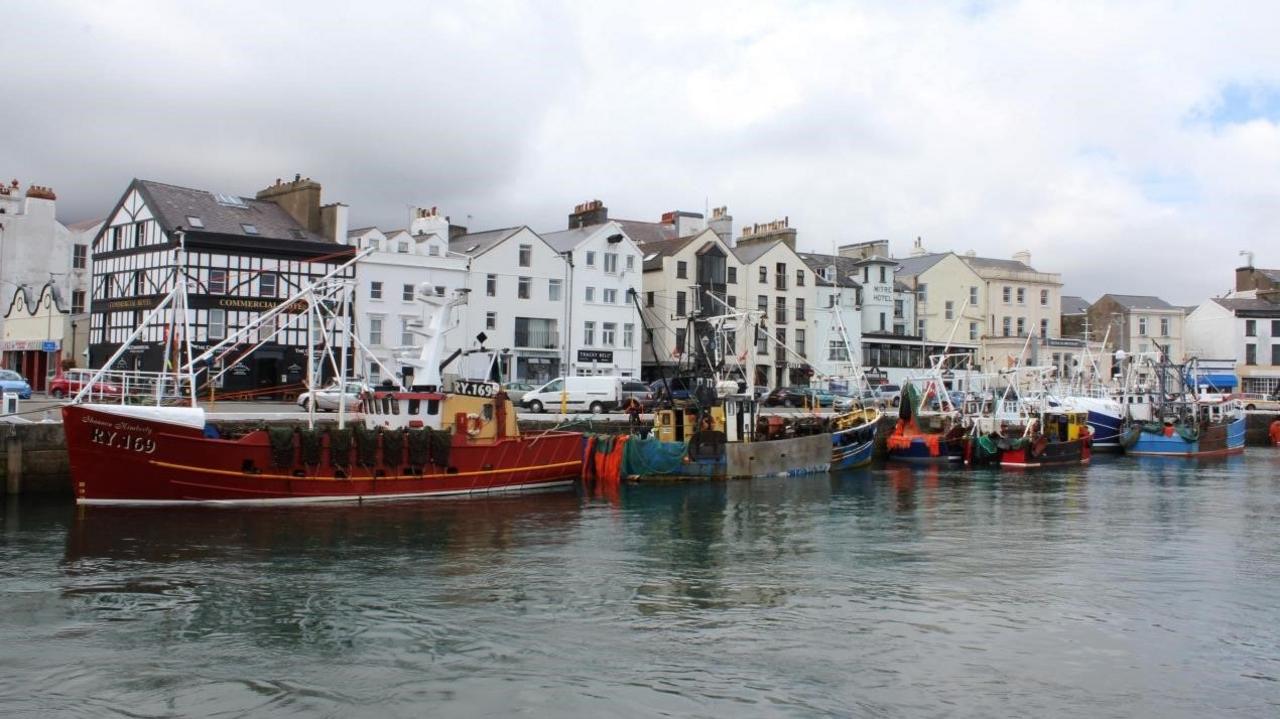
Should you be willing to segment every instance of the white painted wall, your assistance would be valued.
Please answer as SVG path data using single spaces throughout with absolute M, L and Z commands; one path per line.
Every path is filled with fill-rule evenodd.
M 557 375 L 563 374 L 564 328 L 566 307 L 565 292 L 567 281 L 566 264 L 560 255 L 530 228 L 524 227 L 504 241 L 470 260 L 468 304 L 459 310 L 460 319 L 447 341 L 451 347 L 472 348 L 477 346 L 475 336 L 482 331 L 489 337 L 485 347 L 511 350 L 511 378 L 522 380 L 530 379 L 528 371 L 520 372 L 515 358 L 522 357 L 556 360 L 553 364 Z M 515 346 L 516 317 L 552 320 L 558 335 L 554 351 L 537 350 Z M 488 356 L 474 355 L 449 368 L 446 372 L 457 372 L 463 376 L 482 377 L 487 372 L 490 360 Z M 518 298 L 518 283 L 522 276 L 530 279 L 530 295 L 528 299 Z M 520 245 L 528 245 L 532 253 L 529 267 L 519 266 Z M 551 279 L 561 282 L 561 300 L 550 300 L 549 289 Z M 488 275 L 496 276 L 496 291 L 493 297 L 488 295 L 486 285 Z M 489 313 L 493 313 L 494 326 L 491 330 L 486 324 Z
M 571 289 L 572 298 L 567 317 L 570 342 L 567 374 L 607 375 L 639 377 L 641 372 L 641 327 L 640 316 L 628 294 L 629 288 L 639 292 L 643 291 L 642 252 L 617 224 L 610 222 L 602 225 L 572 250 Z M 613 352 L 613 363 L 578 362 L 578 352 L 583 349 Z M 616 271 L 607 271 L 606 255 L 616 256 Z M 605 334 L 606 324 L 613 325 L 613 342 L 608 342 Z M 622 242 L 609 243 L 607 238 L 619 234 L 623 236 Z M 592 337 L 589 343 L 586 328 L 588 322 L 592 323 Z

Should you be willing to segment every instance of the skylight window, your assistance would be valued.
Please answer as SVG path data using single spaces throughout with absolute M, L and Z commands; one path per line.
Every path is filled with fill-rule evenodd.
M 204 228 L 204 224 L 201 218 L 197 216 L 187 216 L 188 225 L 193 228 Z
M 466 251 L 466 253 L 470 253 L 473 252 L 478 249 L 479 245 L 477 244 L 475 245 L 471 245 Z
M 259 235 L 259 230 L 255 225 L 246 223 L 242 223 L 241 226 L 245 234 L 250 235 Z
M 653 260 L 658 257 L 658 253 L 651 253 L 643 257 L 643 262 L 648 262 Z
M 290 232 L 293 237 L 300 240 L 305 239 L 305 234 L 302 230 L 295 228 L 291 228 Z
M 223 193 L 213 193 L 214 198 L 218 204 L 230 207 L 244 208 L 247 209 L 247 205 L 242 197 Z

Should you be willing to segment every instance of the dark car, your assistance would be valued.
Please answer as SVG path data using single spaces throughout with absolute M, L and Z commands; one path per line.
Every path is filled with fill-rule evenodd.
M 624 380 L 622 384 L 622 391 L 621 406 L 625 407 L 629 399 L 634 398 L 638 400 L 646 409 L 652 406 L 655 396 L 649 385 L 637 380 Z
M 768 394 L 764 400 L 765 406 L 788 406 L 792 407 L 815 406 L 832 406 L 835 397 L 829 391 L 808 387 L 794 386 L 777 388 Z
M 695 379 L 687 377 L 673 377 L 665 379 L 661 379 L 651 382 L 648 387 L 654 399 L 664 396 L 669 389 L 670 398 L 674 400 L 686 400 L 690 398 L 693 390 L 697 383 Z

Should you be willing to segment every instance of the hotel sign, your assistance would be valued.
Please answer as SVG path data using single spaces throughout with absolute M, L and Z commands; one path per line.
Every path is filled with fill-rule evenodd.
M 151 297 L 146 297 L 142 298 L 132 298 L 113 300 L 106 302 L 105 306 L 107 311 L 112 311 L 142 309 L 150 309 L 158 304 L 157 298 Z
M 268 299 L 221 297 L 213 300 L 213 306 L 230 310 L 253 311 L 269 311 L 274 309 L 281 303 Z M 303 301 L 297 301 L 285 309 L 286 312 L 298 314 L 305 312 L 307 308 L 307 303 Z
M 577 351 L 577 361 L 585 363 L 589 362 L 594 363 L 613 363 L 613 352 L 606 350 L 593 350 L 581 349 Z

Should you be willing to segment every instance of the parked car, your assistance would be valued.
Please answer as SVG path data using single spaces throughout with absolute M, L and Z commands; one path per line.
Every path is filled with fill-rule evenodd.
M 798 386 L 775 388 L 765 399 L 766 406 L 789 406 L 794 407 L 815 406 L 832 406 L 835 396 L 827 390 L 809 387 Z
M 649 386 L 643 382 L 636 380 L 624 380 L 622 386 L 622 406 L 625 406 L 628 401 L 632 398 L 636 399 L 640 402 L 641 406 L 647 409 L 651 407 L 654 401 L 654 395 Z
M 1233 393 L 1230 397 L 1231 400 L 1238 401 L 1243 408 L 1248 411 L 1260 410 L 1265 411 L 1280 411 L 1280 399 L 1260 393 Z
M 353 411 L 359 408 L 361 394 L 369 389 L 366 386 L 356 382 L 345 382 L 345 389 L 336 382 L 314 392 L 315 410 L 320 411 L 338 411 L 340 400 L 345 411 Z M 309 391 L 300 394 L 297 401 L 298 406 L 305 410 L 309 410 L 309 404 L 312 400 L 313 393 Z
M 547 409 L 558 411 L 563 403 L 569 410 L 587 410 L 594 414 L 602 413 L 620 407 L 622 400 L 622 378 L 615 376 L 570 376 L 555 379 L 526 393 L 521 403 L 532 412 L 539 413 Z
M 0 370 L 0 394 L 7 393 L 14 393 L 18 394 L 20 399 L 30 399 L 32 391 L 30 384 L 17 372 L 10 370 Z
M 46 392 L 51 397 L 57 399 L 76 395 L 90 382 L 93 373 L 85 370 L 69 370 L 64 373 L 54 375 L 49 381 Z M 91 394 L 98 395 L 118 396 L 122 389 L 113 383 L 100 381 L 93 384 Z
M 834 411 L 845 412 L 850 411 L 858 406 L 869 407 L 880 405 L 881 401 L 877 393 L 871 390 L 864 390 L 841 394 L 836 394 L 832 406 Z
M 896 407 L 900 404 L 901 399 L 900 395 L 901 391 L 901 387 L 894 384 L 883 384 L 873 388 L 884 405 Z
M 655 380 L 648 385 L 655 399 L 660 398 L 669 388 L 672 400 L 685 400 L 689 399 L 696 384 L 696 380 L 688 377 L 674 377 L 670 378 Z
M 501 387 L 513 404 L 520 405 L 525 394 L 535 388 L 533 384 L 522 382 L 508 382 Z

